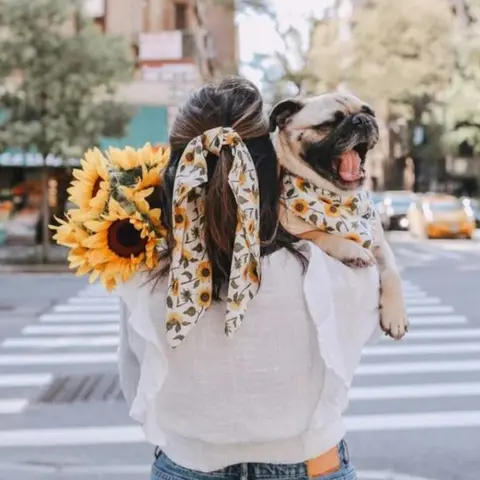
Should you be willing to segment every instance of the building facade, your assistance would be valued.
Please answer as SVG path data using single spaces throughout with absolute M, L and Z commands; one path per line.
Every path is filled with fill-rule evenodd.
M 136 138 L 126 138 L 123 143 L 138 147 L 148 139 L 162 143 L 166 141 L 168 128 L 179 107 L 190 92 L 205 80 L 209 72 L 205 71 L 205 65 L 210 66 L 216 77 L 238 72 L 238 43 L 234 4 L 228 0 L 223 1 L 211 0 L 84 0 L 85 10 L 104 32 L 124 36 L 130 43 L 136 59 L 135 75 L 131 82 L 123 86 L 118 93 L 121 99 L 137 107 L 138 111 L 133 120 L 132 129 L 143 129 L 144 133 Z M 149 128 L 156 116 L 157 134 L 163 133 L 158 139 L 153 139 Z

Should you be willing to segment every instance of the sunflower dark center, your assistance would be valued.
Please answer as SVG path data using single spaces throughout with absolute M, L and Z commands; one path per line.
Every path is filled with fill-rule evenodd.
M 207 268 L 203 268 L 201 271 L 201 276 L 204 277 L 208 277 L 210 274 L 210 270 Z
M 132 256 L 138 256 L 143 252 L 144 252 L 147 240 L 141 238 L 140 233 L 130 222 L 128 219 L 114 221 L 109 229 L 107 239 L 109 248 L 120 257 L 129 258 Z
M 207 292 L 203 292 L 200 296 L 200 298 L 202 301 L 203 302 L 208 302 L 210 298 L 210 294 Z
M 181 214 L 176 214 L 175 217 L 175 223 L 178 224 L 182 224 L 184 220 L 184 216 Z
M 303 211 L 303 205 L 301 204 L 297 204 L 295 208 L 297 211 Z

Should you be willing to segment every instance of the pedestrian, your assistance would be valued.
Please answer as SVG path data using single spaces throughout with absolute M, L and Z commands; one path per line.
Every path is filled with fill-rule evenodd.
M 151 479 L 320 479 L 353 480 L 357 477 L 349 458 L 342 420 L 354 371 L 359 362 L 362 348 L 378 329 L 378 274 L 375 267 L 353 270 L 326 255 L 314 245 L 287 234 L 279 224 L 278 207 L 281 194 L 276 157 L 269 136 L 261 95 L 255 86 L 247 80 L 235 78 L 201 88 L 189 97 L 173 124 L 170 135 L 171 157 L 164 176 L 163 213 L 170 233 L 162 268 L 155 275 L 140 273 L 118 289 L 124 303 L 119 354 L 120 379 L 132 418 L 142 424 L 147 441 L 156 446 Z

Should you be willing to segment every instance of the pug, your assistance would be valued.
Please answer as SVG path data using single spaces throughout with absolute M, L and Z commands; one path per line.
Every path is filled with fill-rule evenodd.
M 354 195 L 364 189 L 365 173 L 365 163 L 369 152 L 378 142 L 379 130 L 374 111 L 369 105 L 352 95 L 336 93 L 330 93 L 315 97 L 303 99 L 289 99 L 276 104 L 270 114 L 270 131 L 281 169 L 301 178 L 318 188 L 344 197 L 349 194 Z M 282 226 L 292 234 L 312 240 L 329 255 L 354 268 L 361 268 L 378 265 L 381 289 L 380 296 L 381 327 L 386 334 L 397 340 L 404 336 L 409 326 L 403 298 L 402 283 L 392 250 L 386 240 L 381 222 L 377 215 L 372 215 L 373 229 L 373 243 L 369 249 L 347 238 L 314 229 L 302 219 L 293 215 L 282 215 Z

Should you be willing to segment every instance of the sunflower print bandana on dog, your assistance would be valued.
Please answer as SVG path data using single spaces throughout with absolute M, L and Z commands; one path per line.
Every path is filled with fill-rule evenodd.
M 286 211 L 286 215 L 293 215 L 303 220 L 316 229 L 352 240 L 366 248 L 372 247 L 375 213 L 375 209 L 368 192 L 362 190 L 354 195 L 343 196 L 325 189 L 318 188 L 312 184 L 290 173 L 285 173 L 283 180 L 283 189 L 282 206 Z
M 259 200 L 258 180 L 255 166 L 248 150 L 241 138 L 233 129 L 220 127 L 208 131 L 192 140 L 185 149 L 178 167 L 174 185 L 172 217 L 172 229 L 175 241 L 169 275 L 169 284 L 167 298 L 167 341 L 173 347 L 178 347 L 212 302 L 212 271 L 204 238 L 204 216 L 205 186 L 208 180 L 206 160 L 208 153 L 219 155 L 222 148 L 227 147 L 231 150 L 233 161 L 228 177 L 228 182 L 236 200 L 238 221 L 235 236 L 228 289 L 225 328 L 226 335 L 231 337 L 242 324 L 248 301 L 254 298 L 258 290 L 260 277 Z

